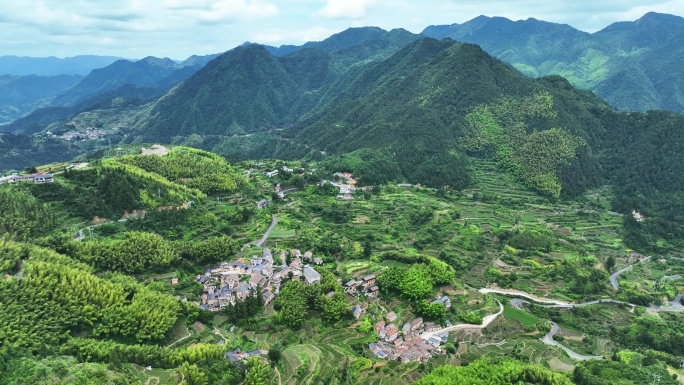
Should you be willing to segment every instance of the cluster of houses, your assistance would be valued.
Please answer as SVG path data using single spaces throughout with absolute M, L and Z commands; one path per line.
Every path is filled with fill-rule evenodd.
M 338 172 L 333 175 L 345 181 L 343 182 L 339 182 L 324 180 L 320 181 L 320 185 L 330 184 L 339 190 L 339 195 L 335 196 L 337 200 L 350 201 L 354 199 L 352 194 L 357 190 L 356 185 L 356 181 L 353 177 L 351 173 L 345 172 Z
M 20 175 L 15 173 L 4 177 L 0 177 L 0 184 L 9 183 L 14 183 L 22 181 L 31 181 L 37 184 L 51 183 L 54 182 L 54 175 L 46 173 L 36 173 L 28 175 Z
M 373 326 L 378 334 L 378 343 L 369 343 L 368 347 L 377 358 L 393 361 L 410 362 L 417 361 L 426 362 L 434 355 L 442 352 L 440 345 L 448 340 L 448 331 L 437 336 L 426 339 L 420 337 L 423 332 L 434 332 L 442 329 L 441 325 L 435 324 L 430 322 L 424 323 L 422 318 L 418 317 L 404 324 L 400 330 L 395 322 L 399 319 L 393 311 L 386 315 L 385 320 L 379 321 Z
M 376 275 L 368 275 L 363 277 L 359 280 L 351 280 L 344 284 L 344 289 L 346 293 L 352 295 L 357 294 L 360 292 L 367 296 L 377 296 L 379 293 L 379 288 L 376 284 Z
M 277 169 L 273 169 L 275 170 L 265 172 L 265 174 L 268 178 L 272 178 L 278 175 L 279 174 L 279 170 Z M 294 172 L 294 169 L 288 167 L 288 166 L 285 165 L 281 167 L 282 170 L 286 172 L 290 172 L 290 173 Z
M 226 358 L 230 360 L 231 362 L 242 361 L 246 360 L 250 357 L 255 356 L 267 355 L 269 351 L 263 350 L 256 350 L 249 352 L 244 352 L 239 349 L 234 350 L 225 353 Z
M 314 284 L 320 282 L 321 275 L 308 264 L 323 264 L 322 258 L 314 257 L 312 253 L 308 251 L 302 254 L 300 250 L 290 250 L 293 258 L 288 266 L 286 262 L 285 254 L 281 254 L 281 263 L 275 263 L 271 250 L 266 248 L 262 252 L 262 256 L 252 256 L 249 265 L 238 261 L 224 262 L 219 265 L 206 269 L 204 275 L 196 275 L 196 280 L 203 285 L 203 291 L 200 308 L 212 311 L 218 311 L 229 305 L 233 305 L 238 301 L 242 301 L 256 292 L 257 287 L 261 288 L 264 305 L 269 304 L 279 292 L 282 282 L 286 279 L 298 280 L 308 284 Z

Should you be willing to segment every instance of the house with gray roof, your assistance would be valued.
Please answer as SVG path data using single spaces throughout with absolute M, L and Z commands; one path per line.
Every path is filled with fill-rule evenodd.
M 359 304 L 352 306 L 352 312 L 353 316 L 357 319 L 359 318 L 363 311 L 363 310 Z
M 448 296 L 441 296 L 431 302 L 431 304 L 435 304 L 440 303 L 444 304 L 446 308 L 450 308 L 451 306 L 451 302 Z
M 304 267 L 303 272 L 304 278 L 308 284 L 320 283 L 321 276 L 320 275 L 317 271 L 312 268 L 308 266 Z

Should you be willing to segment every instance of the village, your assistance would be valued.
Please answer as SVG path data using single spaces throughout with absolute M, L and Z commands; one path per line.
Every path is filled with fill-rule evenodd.
M 243 301 L 249 296 L 254 294 L 259 287 L 262 292 L 263 304 L 267 305 L 272 302 L 279 292 L 281 285 L 285 279 L 298 280 L 308 284 L 314 284 L 320 282 L 321 275 L 309 264 L 321 265 L 324 261 L 318 257 L 314 258 L 310 251 L 303 253 L 299 250 L 291 250 L 292 260 L 288 266 L 285 251 L 280 256 L 280 263 L 276 264 L 270 249 L 264 248 L 260 256 L 256 255 L 251 258 L 248 264 L 238 261 L 224 262 L 219 265 L 206 269 L 204 275 L 196 275 L 196 281 L 203 285 L 203 291 L 200 308 L 216 312 L 239 301 Z
M 424 338 L 421 335 L 425 332 L 437 332 L 442 329 L 442 326 L 431 322 L 424 323 L 422 317 L 415 318 L 403 324 L 401 331 L 395 322 L 397 321 L 397 316 L 394 312 L 390 312 L 385 316 L 385 320 L 381 320 L 375 323 L 374 328 L 378 335 L 378 343 L 369 343 L 368 347 L 373 354 L 378 358 L 393 361 L 409 362 L 416 361 L 427 362 L 433 355 L 442 353 L 442 349 L 440 345 L 446 342 L 448 338 L 448 332 L 444 332 L 436 337 Z
M 209 311 L 216 312 L 256 294 L 258 288 L 261 292 L 263 305 L 266 306 L 273 302 L 285 281 L 296 280 L 310 285 L 320 283 L 321 275 L 311 266 L 323 264 L 323 258 L 315 257 L 311 251 L 303 252 L 297 249 L 279 251 L 276 259 L 271 249 L 265 247 L 259 255 L 254 255 L 248 259 L 229 261 L 206 269 L 204 273 L 196 276 L 196 281 L 203 285 L 200 308 Z M 448 332 L 439 333 L 443 325 L 423 321 L 420 317 L 406 319 L 403 324 L 399 323 L 399 316 L 392 310 L 384 318 L 373 325 L 379 341 L 368 344 L 368 349 L 377 358 L 391 361 L 410 362 L 427 362 L 436 354 L 444 353 L 441 345 L 448 340 Z M 360 319 L 368 306 L 366 302 L 377 298 L 380 294 L 380 288 L 376 282 L 377 274 L 367 274 L 350 280 L 344 284 L 340 281 L 351 305 L 350 313 L 355 319 Z M 354 199 L 353 193 L 357 191 L 356 182 L 351 173 L 345 172 L 334 173 L 334 181 L 322 180 L 319 184 L 330 184 L 338 190 L 337 200 L 349 201 Z M 263 351 L 245 352 L 237 350 L 228 352 L 227 357 L 232 360 L 243 360 L 253 355 L 265 354 Z M 295 172 L 291 167 L 283 166 L 279 169 L 263 172 L 268 179 L 279 176 L 280 171 Z M 450 299 L 442 295 L 430 303 L 442 303 L 446 308 L 451 307 Z M 278 183 L 274 191 L 280 199 L 284 198 L 284 191 Z M 270 202 L 265 199 L 256 203 L 259 208 L 265 208 Z
M 374 328 L 378 335 L 378 343 L 369 343 L 368 348 L 377 358 L 392 361 L 410 362 L 415 361 L 428 362 L 434 354 L 442 354 L 443 350 L 440 346 L 448 341 L 449 332 L 439 333 L 443 326 L 432 322 L 424 322 L 420 316 L 404 323 L 399 330 L 399 316 L 393 311 L 386 314 L 384 319 L 374 323 Z M 431 304 L 440 303 L 447 307 L 451 307 L 450 299 L 446 296 L 441 296 L 431 302 Z M 447 320 L 447 327 L 452 325 Z
M 257 288 L 260 288 L 264 306 L 268 305 L 276 298 L 285 280 L 297 280 L 310 285 L 320 283 L 321 276 L 311 265 L 322 265 L 323 259 L 315 256 L 309 251 L 303 253 L 296 249 L 280 252 L 278 264 L 274 258 L 271 249 L 265 248 L 260 255 L 252 256 L 248 264 L 238 261 L 225 262 L 206 269 L 204 274 L 196 275 L 196 281 L 203 285 L 200 308 L 206 310 L 216 312 L 256 294 Z M 441 325 L 430 322 L 425 322 L 419 317 L 409 320 L 399 327 L 397 314 L 393 311 L 385 315 L 385 319 L 375 323 L 374 328 L 378 335 L 378 343 L 369 343 L 368 348 L 375 357 L 392 361 L 410 362 L 414 361 L 427 362 L 433 355 L 443 353 L 441 345 L 447 341 L 449 332 L 433 335 L 443 329 Z M 376 298 L 381 291 L 376 282 L 376 275 L 372 274 L 348 281 L 343 285 L 345 293 L 352 298 Z M 243 359 L 260 352 L 247 352 L 231 351 L 228 358 L 232 360 Z M 355 319 L 359 319 L 365 311 L 361 304 L 353 304 L 350 310 Z M 448 296 L 441 296 L 430 303 L 441 303 L 448 307 L 452 306 Z M 288 252 L 292 260 L 287 265 Z

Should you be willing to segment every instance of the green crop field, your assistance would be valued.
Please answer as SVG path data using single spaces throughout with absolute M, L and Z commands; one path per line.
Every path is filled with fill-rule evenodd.
M 534 325 L 538 323 L 540 319 L 532 315 L 522 311 L 516 309 L 509 305 L 504 305 L 504 312 L 503 314 L 505 318 L 510 319 L 516 320 L 524 325 Z

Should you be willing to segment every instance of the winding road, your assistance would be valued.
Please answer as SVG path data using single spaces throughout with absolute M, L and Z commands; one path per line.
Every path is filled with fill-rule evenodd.
M 630 265 L 627 267 L 617 271 L 610 276 L 610 283 L 614 290 L 619 290 L 619 286 L 618 279 L 620 275 L 624 274 L 624 273 L 632 270 L 634 265 Z M 647 257 L 636 263 L 643 263 L 651 261 L 651 257 Z
M 484 317 L 482 324 L 478 325 L 472 324 L 459 324 L 440 329 L 441 330 L 430 332 L 425 332 L 420 335 L 420 337 L 426 340 L 434 336 L 447 332 L 466 329 L 484 329 L 499 316 L 504 312 L 504 307 L 497 299 L 497 303 L 499 304 L 499 310 L 498 312 Z
M 582 355 L 575 352 L 561 344 L 557 341 L 553 339 L 553 336 L 557 334 L 560 330 L 557 324 L 553 322 L 549 321 L 551 327 L 551 331 L 542 338 L 541 337 L 541 341 L 548 345 L 555 346 L 563 350 L 572 358 L 576 360 L 599 360 L 603 359 L 603 356 L 594 356 Z
M 483 294 L 499 294 L 523 298 L 512 298 L 510 301 L 511 306 L 518 310 L 524 311 L 522 305 L 531 305 L 549 308 L 567 308 L 582 307 L 596 305 L 623 305 L 636 307 L 637 305 L 622 301 L 611 299 L 601 299 L 580 303 L 573 303 L 546 298 L 538 297 L 522 291 L 515 290 L 482 288 L 478 291 Z M 604 358 L 601 356 L 594 356 L 582 355 L 573 351 L 552 338 L 560 331 L 559 325 L 551 321 L 547 321 L 551 324 L 551 331 L 539 340 L 550 346 L 555 346 L 563 350 L 572 358 L 576 360 L 597 360 Z M 669 306 L 655 305 L 646 308 L 650 311 L 661 312 L 675 312 L 684 311 L 684 305 L 682 305 L 682 294 L 678 294 Z M 610 280 L 611 284 L 615 290 L 619 290 L 618 278 L 622 274 L 633 269 L 633 264 L 616 272 L 610 276 Z M 647 257 L 636 263 L 642 263 L 650 261 L 652 257 Z
M 682 298 L 682 294 L 678 294 L 672 302 L 671 306 L 658 306 L 654 305 L 647 308 L 649 311 L 664 312 L 677 312 L 684 311 L 684 306 L 681 302 Z

